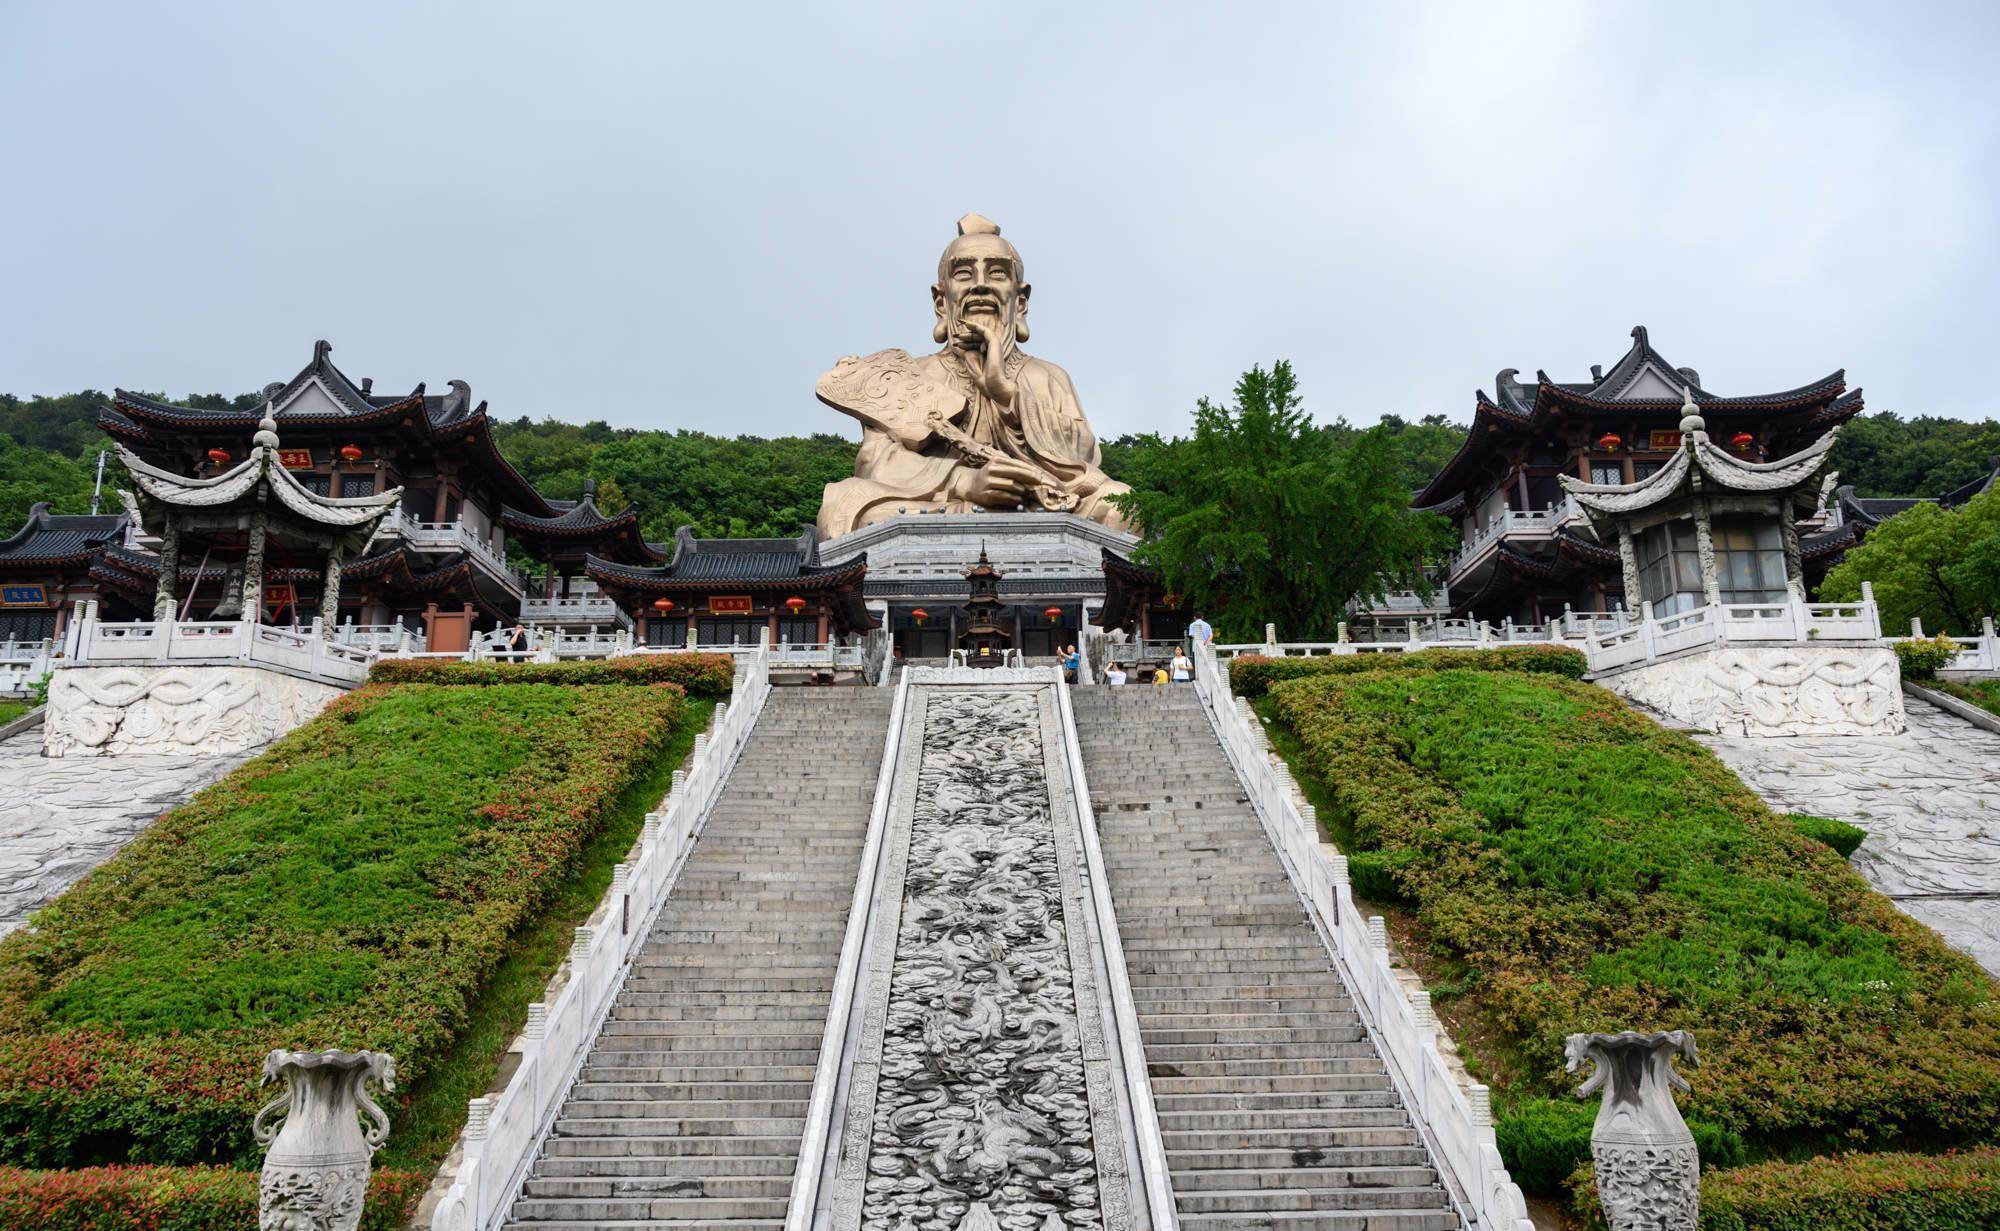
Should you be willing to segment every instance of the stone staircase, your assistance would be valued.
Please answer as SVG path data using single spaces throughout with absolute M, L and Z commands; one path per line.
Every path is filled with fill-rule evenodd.
M 1303 1231 L 1458 1231 L 1463 1225 L 1322 943 L 1210 727 L 1191 685 L 1073 689 L 1076 720 L 1181 1222 L 1193 1231 L 1294 1227 Z
M 551 1231 L 605 1228 L 776 1229 L 783 1223 L 893 696 L 888 688 L 775 688 L 609 1015 L 511 1213 L 510 1227 Z

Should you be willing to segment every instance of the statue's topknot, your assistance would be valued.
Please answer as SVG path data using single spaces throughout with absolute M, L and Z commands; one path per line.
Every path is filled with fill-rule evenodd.
M 957 232 L 959 236 L 983 234 L 1001 235 L 1001 228 L 991 220 L 977 213 L 967 213 L 957 221 Z

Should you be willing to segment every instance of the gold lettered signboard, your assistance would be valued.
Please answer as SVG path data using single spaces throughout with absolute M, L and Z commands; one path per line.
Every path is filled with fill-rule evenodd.
M 710 596 L 709 601 L 709 610 L 712 615 L 743 615 L 750 614 L 754 608 L 751 596 Z
M 313 457 L 310 449 L 279 449 L 280 464 L 287 469 L 295 470 L 302 469 L 311 469 L 314 465 Z
M 0 587 L 0 607 L 44 607 L 49 605 L 45 586 L 38 584 L 13 584 Z
M 1672 451 L 1680 448 L 1682 443 L 1682 433 L 1677 430 L 1655 430 L 1650 431 L 1648 449 L 1655 451 Z

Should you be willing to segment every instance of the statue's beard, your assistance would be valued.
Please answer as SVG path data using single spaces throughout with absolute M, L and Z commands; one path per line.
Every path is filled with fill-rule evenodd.
M 976 320 L 982 323 L 997 322 L 997 330 L 1002 358 L 1012 352 L 1016 345 L 1016 320 L 1011 305 L 1000 304 L 997 313 L 975 312 L 968 316 L 962 304 L 952 306 L 947 316 L 948 344 L 962 351 L 973 349 L 960 342 L 961 334 L 973 329 L 968 320 Z

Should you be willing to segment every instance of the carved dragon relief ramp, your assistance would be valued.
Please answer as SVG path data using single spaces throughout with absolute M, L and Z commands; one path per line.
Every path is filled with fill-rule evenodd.
M 1084 858 L 1054 687 L 1038 680 L 974 686 L 932 685 L 910 688 L 859 999 L 859 1030 L 850 1040 L 848 1078 L 824 1223 L 838 1231 L 1062 1231 L 1126 1231 L 1152 1225 L 1134 1177 L 1130 1098 L 1110 1031 L 1101 945 L 1081 867 Z

